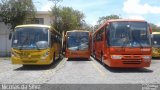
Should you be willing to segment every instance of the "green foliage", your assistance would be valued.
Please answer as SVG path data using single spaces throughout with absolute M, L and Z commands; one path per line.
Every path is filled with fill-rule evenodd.
M 108 15 L 110 16 L 106 16 L 100 17 L 98 21 L 96 21 L 100 24 L 103 24 L 105 21 L 113 19 L 119 19 L 121 18 L 117 15 Z
M 33 4 L 32 0 L 1 0 L 0 3 L 1 3 L 0 10 L 0 16 L 1 22 L 3 22 L 7 25 L 9 25 L 11 29 L 15 29 L 13 28 L 18 25 L 23 24 L 26 19 L 26 17 L 34 17 L 35 13 L 35 8 Z
M 120 19 L 121 17 L 117 15 L 115 15 L 111 14 L 113 15 L 99 17 L 99 20 L 97 22 L 98 24 L 93 27 L 96 29 L 106 21 L 108 20 L 115 19 Z
M 68 7 L 55 7 L 55 5 L 52 9 L 52 14 L 55 18 L 55 23 L 54 21 L 53 25 L 57 31 L 58 30 L 61 34 L 64 30 L 64 32 L 69 30 L 78 29 L 82 29 L 84 14 L 82 12 L 72 9 L 74 8 Z
M 160 27 L 159 27 L 156 25 L 152 23 L 150 23 L 151 29 L 152 27 L 152 32 L 160 32 Z

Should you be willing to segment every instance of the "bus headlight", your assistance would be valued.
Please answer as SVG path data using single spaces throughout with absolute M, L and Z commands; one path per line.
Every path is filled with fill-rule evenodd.
M 48 50 L 44 55 L 44 56 L 48 56 L 49 54 Z
M 143 56 L 144 62 L 150 62 L 151 60 L 151 56 Z
M 151 59 L 151 56 L 143 56 L 143 59 Z
M 141 51 L 151 51 L 151 49 L 149 48 L 145 48 L 141 49 Z
M 16 52 L 12 51 L 11 55 L 14 57 L 18 57 L 17 56 Z
M 41 58 L 43 58 L 43 59 L 47 57 L 49 55 L 49 51 L 45 52 Z
M 122 59 L 122 56 L 118 55 L 112 55 L 111 58 L 114 59 Z

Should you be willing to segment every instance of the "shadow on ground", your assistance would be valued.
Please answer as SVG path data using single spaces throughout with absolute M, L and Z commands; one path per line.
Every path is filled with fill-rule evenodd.
M 67 62 L 68 61 L 91 61 L 91 59 L 83 58 L 68 58 Z
M 152 57 L 152 60 L 160 60 L 160 57 Z
M 23 65 L 23 66 L 16 69 L 14 70 L 17 71 L 23 71 L 34 70 L 38 71 L 36 70 L 45 70 L 52 69 L 56 68 L 56 67 L 63 59 L 63 57 L 62 57 L 58 59 L 53 63 L 52 63 L 49 65 Z

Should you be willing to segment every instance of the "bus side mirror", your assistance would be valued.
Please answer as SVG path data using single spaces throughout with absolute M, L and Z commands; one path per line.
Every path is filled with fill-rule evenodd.
M 153 34 L 150 35 L 151 39 L 151 45 L 155 44 L 154 43 L 153 38 Z
M 153 34 L 149 35 L 152 37 L 150 38 L 153 38 Z
M 150 25 L 148 24 L 150 34 L 152 34 L 152 29 Z
M 9 35 L 9 39 L 10 41 L 12 37 L 12 33 L 10 31 Z
M 150 29 L 150 34 L 152 34 L 152 30 L 150 26 L 149 31 Z

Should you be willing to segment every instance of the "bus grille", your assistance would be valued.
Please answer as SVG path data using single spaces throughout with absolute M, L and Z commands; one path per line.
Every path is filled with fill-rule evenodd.
M 127 55 L 129 56 L 124 56 L 123 59 L 123 64 L 141 64 L 142 61 L 140 56 L 135 56 L 137 55 L 133 56 L 135 55 Z
M 32 55 L 29 57 L 29 55 L 21 55 L 21 58 L 28 58 L 36 59 L 40 58 L 40 55 Z
M 132 59 L 128 60 L 124 60 L 122 61 L 124 65 L 125 64 L 141 64 L 142 60 L 139 60 Z
M 139 56 L 124 56 L 123 59 L 141 59 L 141 57 Z
M 30 56 L 33 58 L 40 58 L 40 55 L 34 55 Z
M 23 61 L 23 63 L 36 63 L 38 61 Z

